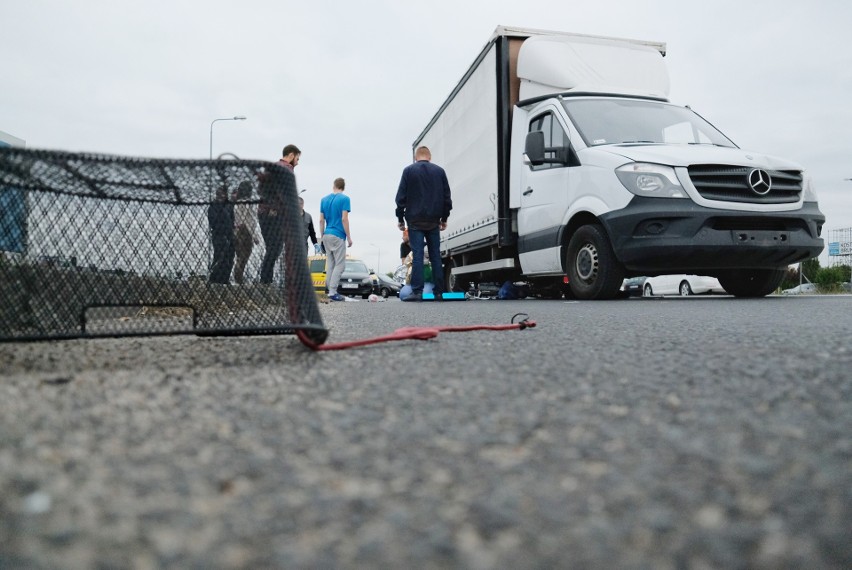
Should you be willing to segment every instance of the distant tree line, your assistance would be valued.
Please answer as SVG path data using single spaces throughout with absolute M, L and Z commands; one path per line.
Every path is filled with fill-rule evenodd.
M 834 290 L 840 290 L 840 284 L 850 282 L 850 277 L 852 273 L 852 266 L 848 265 L 837 265 L 830 267 L 821 267 L 820 263 L 818 258 L 812 258 L 802 263 L 801 266 L 802 275 L 801 282 L 810 282 L 816 284 L 822 292 L 831 292 Z M 792 288 L 800 284 L 799 265 L 788 267 L 787 273 L 781 285 L 782 289 Z

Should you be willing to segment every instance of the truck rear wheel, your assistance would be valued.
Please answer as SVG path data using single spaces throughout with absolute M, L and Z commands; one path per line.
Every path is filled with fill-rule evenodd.
M 452 271 L 456 265 L 452 258 L 443 259 L 444 287 L 444 291 L 449 292 L 453 292 L 464 291 L 462 280 L 458 278 L 458 276 L 454 275 Z
M 763 297 L 775 291 L 783 280 L 785 273 L 785 269 L 740 269 L 727 271 L 718 275 L 718 280 L 727 293 L 740 297 Z
M 590 224 L 579 227 L 569 241 L 566 251 L 566 269 L 569 279 L 569 285 L 575 297 L 584 300 L 613 299 L 618 293 L 625 273 L 616 258 L 609 240 L 603 228 L 597 224 Z

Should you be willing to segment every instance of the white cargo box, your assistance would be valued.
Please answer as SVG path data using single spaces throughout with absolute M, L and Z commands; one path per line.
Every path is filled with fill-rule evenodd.
M 607 94 L 631 95 L 667 99 L 669 91 L 669 79 L 662 53 L 651 46 L 621 40 L 562 35 L 558 36 L 533 36 L 523 42 L 518 57 L 517 74 L 520 80 L 520 100 L 572 91 Z

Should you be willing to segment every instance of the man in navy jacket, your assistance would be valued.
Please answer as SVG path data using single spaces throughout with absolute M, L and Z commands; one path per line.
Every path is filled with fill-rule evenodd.
M 227 191 L 225 187 L 219 187 L 216 192 L 215 200 L 209 204 L 207 213 L 213 250 L 213 257 L 208 278 L 209 283 L 229 284 L 235 257 L 234 230 L 234 204 L 228 202 Z
M 405 230 L 407 221 L 410 245 L 412 249 L 411 295 L 405 301 L 422 301 L 424 282 L 423 264 L 424 260 L 424 241 L 427 248 L 432 268 L 435 299 L 440 301 L 443 290 L 444 280 L 440 252 L 440 231 L 445 230 L 452 206 L 451 192 L 446 174 L 443 168 L 431 163 L 431 152 L 426 146 L 419 146 L 415 152 L 415 162 L 404 169 L 396 197 L 396 214 L 399 230 Z

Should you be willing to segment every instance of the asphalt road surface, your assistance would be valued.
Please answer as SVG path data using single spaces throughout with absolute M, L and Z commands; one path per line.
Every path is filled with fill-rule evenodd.
M 526 312 L 538 326 L 529 330 L 463 332 L 336 352 L 311 353 L 294 336 L 229 338 L 167 337 L 0 344 L 0 568 L 729 568 L 851 568 L 852 557 L 852 296 L 745 299 L 726 298 L 638 299 L 605 302 L 529 301 L 474 301 L 450 303 L 337 303 L 321 307 L 332 343 L 379 335 L 410 325 L 507 324 L 515 313 Z

